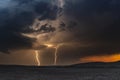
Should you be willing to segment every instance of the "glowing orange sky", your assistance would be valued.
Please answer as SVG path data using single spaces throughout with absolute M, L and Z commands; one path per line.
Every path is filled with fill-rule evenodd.
M 120 54 L 115 54 L 115 55 L 101 56 L 97 56 L 85 57 L 80 59 L 81 62 L 113 62 L 120 61 Z

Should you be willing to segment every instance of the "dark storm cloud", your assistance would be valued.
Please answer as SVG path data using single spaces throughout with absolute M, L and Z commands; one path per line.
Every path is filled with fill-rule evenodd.
M 40 16 L 42 17 L 38 18 L 41 20 L 50 19 L 52 20 L 56 18 L 57 14 L 56 16 L 57 10 L 57 6 L 50 4 L 52 3 L 48 0 L 11 0 L 8 2 L 8 0 L 5 0 L 7 4 L 7 2 L 9 3 L 6 5 L 4 5 L 4 8 L 0 8 L 0 51 L 5 52 L 7 52 L 12 49 L 18 49 L 27 48 L 31 48 L 32 46 L 32 42 L 36 41 L 34 40 L 36 39 L 32 39 L 30 38 L 24 37 L 21 35 L 19 35 L 23 32 L 25 33 L 29 32 L 32 32 L 32 30 L 29 30 L 29 26 L 32 25 L 32 24 L 37 17 Z
M 67 24 L 69 24 L 71 23 L 70 20 L 75 22 L 77 25 L 74 26 L 77 28 L 73 29 L 70 29 L 73 31 L 71 31 L 74 35 L 73 39 L 74 37 L 75 42 L 81 43 L 86 45 L 87 44 L 91 44 L 90 46 L 82 47 L 77 48 L 77 47 L 71 49 L 66 52 L 61 56 L 65 56 L 69 58 L 71 58 L 68 56 L 77 57 L 75 56 L 79 57 L 77 58 L 85 56 L 100 55 L 112 54 L 116 53 L 120 53 L 120 1 L 118 0 L 65 0 L 64 12 L 66 16 L 67 19 L 69 20 Z M 67 55 L 65 54 L 67 53 L 70 55 Z M 78 45 L 80 45 L 79 43 Z

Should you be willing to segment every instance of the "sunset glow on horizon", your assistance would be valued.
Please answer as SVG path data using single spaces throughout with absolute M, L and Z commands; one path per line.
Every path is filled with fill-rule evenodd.
M 89 62 L 115 62 L 120 61 L 120 54 L 117 54 L 113 55 L 109 55 L 101 56 L 97 56 L 85 57 L 80 59 L 80 62 L 84 63 Z

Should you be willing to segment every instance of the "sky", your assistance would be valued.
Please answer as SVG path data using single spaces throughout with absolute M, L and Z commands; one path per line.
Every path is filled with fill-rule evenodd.
M 13 65 L 34 65 L 38 66 L 49 65 L 67 65 L 79 63 L 94 62 L 113 62 L 120 61 L 120 31 L 119 33 L 120 27 L 120 1 L 118 0 L 3 0 L 1 1 L 0 2 L 0 64 Z

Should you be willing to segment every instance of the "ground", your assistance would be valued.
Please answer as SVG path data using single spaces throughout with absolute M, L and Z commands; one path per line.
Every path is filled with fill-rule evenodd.
M 43 68 L 33 67 L 28 68 L 30 67 L 0 67 L 0 80 L 120 80 L 120 69 L 118 68 L 49 68 L 47 67 L 48 68 L 41 67 Z

